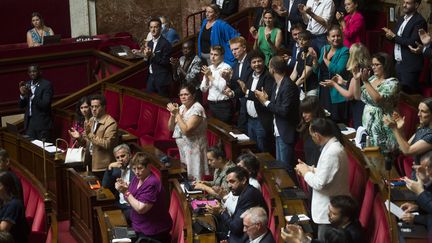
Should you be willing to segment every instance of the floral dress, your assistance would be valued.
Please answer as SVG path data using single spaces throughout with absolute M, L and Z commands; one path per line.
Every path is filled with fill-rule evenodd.
M 397 149 L 397 142 L 390 128 L 383 123 L 383 119 L 384 115 L 391 115 L 397 106 L 399 99 L 400 88 L 398 80 L 394 78 L 388 78 L 383 81 L 376 89 L 378 93 L 383 97 L 379 104 L 375 103 L 367 91 L 364 85 L 361 88 L 361 99 L 365 104 L 362 119 L 362 123 L 366 130 L 370 138 L 371 144 L 373 146 L 379 146 L 382 151 L 392 151 Z M 369 81 L 372 85 L 377 80 L 376 76 L 369 77 Z
M 182 163 L 186 164 L 188 176 L 196 179 L 201 180 L 202 176 L 209 173 L 207 160 L 206 156 L 208 143 L 206 135 L 207 123 L 205 111 L 201 104 L 196 101 L 185 113 L 185 105 L 180 106 L 179 112 L 186 123 L 191 117 L 195 115 L 203 118 L 199 125 L 195 128 L 192 134 L 186 135 L 182 134 L 180 127 L 176 124 L 174 129 L 173 136 L 176 140 L 177 145 L 179 149 L 180 159 Z

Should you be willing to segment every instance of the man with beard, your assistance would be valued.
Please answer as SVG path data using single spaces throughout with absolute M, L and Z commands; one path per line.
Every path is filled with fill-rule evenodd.
M 351 197 L 346 195 L 339 195 L 331 197 L 329 207 L 328 218 L 333 229 L 337 229 L 342 230 L 345 234 L 347 240 L 346 242 L 356 243 L 360 243 L 365 242 L 364 237 L 364 230 L 361 225 L 358 219 L 358 205 L 355 200 Z M 281 235 L 283 240 L 287 242 L 295 242 L 298 240 L 301 242 L 309 242 L 316 243 L 327 242 L 328 238 L 328 234 L 326 234 L 323 240 L 316 239 L 312 240 L 304 234 L 303 229 L 298 225 L 287 225 L 286 228 L 281 230 Z
M 212 206 L 207 205 L 206 207 L 209 212 L 216 216 L 219 223 L 225 223 L 227 230 L 228 242 L 236 243 L 249 242 L 249 236 L 242 230 L 244 229 L 243 220 L 240 216 L 248 209 L 254 207 L 263 207 L 267 213 L 268 212 L 268 208 L 260 191 L 252 186 L 248 182 L 248 173 L 244 168 L 237 166 L 228 169 L 226 178 L 230 190 L 234 196 L 239 196 L 237 204 L 234 213 L 231 215 L 219 204 Z
M 135 175 L 130 167 L 129 163 L 131 159 L 131 155 L 130 148 L 127 144 L 120 144 L 113 149 L 113 153 L 116 161 L 109 164 L 107 169 L 104 174 L 102 182 L 102 187 L 110 189 L 114 193 L 115 193 L 119 200 L 115 203 L 123 212 L 129 223 L 129 216 L 131 207 L 122 194 L 118 194 L 118 192 L 115 188 L 115 183 L 119 177 L 125 182 L 130 183 Z
M 396 71 L 397 77 L 401 85 L 403 91 L 407 93 L 419 93 L 420 91 L 419 77 L 423 67 L 423 58 L 421 53 L 414 53 L 410 51 L 409 46 L 416 47 L 420 42 L 420 38 L 418 34 L 419 29 L 427 30 L 427 24 L 425 20 L 417 11 L 417 10 L 421 3 L 421 0 L 403 0 L 402 2 L 404 16 L 399 18 L 394 31 L 387 28 L 382 28 L 385 33 L 386 38 L 395 43 L 394 50 L 394 56 L 396 63 Z

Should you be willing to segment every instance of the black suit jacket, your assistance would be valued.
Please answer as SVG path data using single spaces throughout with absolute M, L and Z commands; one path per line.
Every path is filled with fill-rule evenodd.
M 237 0 L 224 0 L 220 14 L 221 14 L 221 17 L 227 17 L 238 12 L 239 8 L 239 1 Z M 212 0 L 212 4 L 216 4 L 216 0 Z
M 418 197 L 416 201 L 419 207 L 427 213 L 426 215 L 416 215 L 414 219 L 416 223 L 420 223 L 427 225 L 429 238 L 432 238 L 432 193 L 429 191 L 425 190 L 425 191 L 421 193 Z M 422 219 L 421 222 L 419 222 L 420 217 Z
M 47 80 L 40 78 L 39 83 L 37 84 L 31 104 L 31 118 L 33 127 L 39 127 L 43 130 L 46 129 L 50 129 L 52 125 L 51 112 L 51 105 L 53 93 L 53 88 L 51 83 Z M 26 96 L 22 100 L 20 97 L 19 103 L 19 107 L 25 110 L 25 129 L 29 128 L 28 127 L 30 117 L 29 112 L 30 97 Z M 26 85 L 30 90 L 31 81 L 27 81 Z
M 161 35 L 158 41 L 155 49 L 153 53 L 154 53 L 153 57 L 149 58 L 147 61 L 148 64 L 153 66 L 152 67 L 153 74 L 158 76 L 158 83 L 162 85 L 166 85 L 170 82 L 171 72 L 172 68 L 170 63 L 170 59 L 172 52 L 172 47 L 170 43 Z M 147 45 L 149 48 L 153 49 L 153 40 L 150 40 Z
M 275 243 L 275 241 L 273 237 L 272 232 L 269 230 L 268 229 L 265 235 L 260 241 L 259 243 Z
M 119 168 L 113 168 L 110 170 L 106 169 L 102 181 L 102 187 L 110 189 L 113 193 L 118 199 L 118 192 L 115 188 L 115 183 L 117 179 L 121 177 L 121 169 Z M 128 184 L 129 183 L 130 183 L 135 175 L 131 168 L 130 170 L 129 168 L 129 174 L 130 172 Z
M 261 124 L 266 131 L 266 134 L 273 134 L 273 124 L 272 126 L 273 115 L 265 106 L 261 104 L 252 91 L 250 91 L 253 81 L 253 73 L 251 73 L 248 78 L 246 84 L 247 89 L 249 90 L 248 95 L 245 95 L 245 98 L 248 100 L 254 101 L 255 108 L 257 112 L 259 120 L 260 120 Z M 275 82 L 273 77 L 269 73 L 266 69 L 260 76 L 256 88 L 256 89 L 261 91 L 262 87 L 271 98 L 273 91 L 273 87 Z
M 352 222 L 344 228 L 344 231 L 349 235 L 351 243 L 360 243 L 365 242 L 365 236 L 364 238 L 365 232 L 361 225 L 359 221 L 354 221 L 356 222 Z
M 291 26 L 295 24 L 300 23 L 304 25 L 303 19 L 301 14 L 298 8 L 298 4 L 302 4 L 306 5 L 307 1 L 308 0 L 294 0 L 293 4 L 287 17 L 286 16 L 286 20 L 291 22 Z M 283 2 L 285 9 L 287 9 L 288 11 L 289 5 L 289 0 L 284 0 Z M 289 29 L 288 31 L 290 31 Z
M 285 76 L 281 82 L 278 92 L 276 93 L 277 86 L 276 81 L 273 87 L 273 90 L 270 102 L 267 106 L 268 110 L 273 113 L 276 120 L 276 125 L 278 129 L 280 135 L 284 143 L 290 144 L 295 143 L 296 135 L 296 128 L 298 124 L 299 120 L 299 90 L 295 83 Z
M 230 88 L 234 91 L 235 95 L 235 98 L 239 98 L 243 96 L 243 94 L 240 87 L 237 82 L 239 79 L 246 83 L 248 78 L 253 72 L 253 71 L 250 65 L 250 57 L 246 56 L 242 66 L 242 69 L 239 76 L 239 72 L 240 64 L 236 62 L 233 68 L 233 74 L 230 81 Z
M 417 12 L 416 12 L 411 18 L 405 26 L 401 36 L 398 36 L 397 33 L 400 27 L 404 20 L 404 18 L 400 17 L 393 32 L 396 34 L 396 37 L 393 39 L 394 43 L 401 45 L 402 61 L 401 65 L 397 65 L 397 70 L 405 72 L 420 72 L 423 67 L 423 58 L 421 54 L 417 54 L 413 53 L 409 50 L 409 45 L 416 46 L 416 41 L 421 43 L 418 33 L 418 30 L 421 28 L 427 30 L 427 24 L 424 18 Z
M 243 231 L 243 219 L 239 217 L 248 209 L 252 207 L 257 207 L 255 206 L 263 207 L 268 213 L 268 208 L 260 191 L 252 186 L 248 184 L 244 190 L 239 197 L 237 202 L 236 209 L 231 217 L 226 211 L 220 216 L 219 222 L 226 222 L 229 228 L 230 232 L 230 236 L 227 242 L 234 243 L 244 243 L 248 242 L 248 236 Z

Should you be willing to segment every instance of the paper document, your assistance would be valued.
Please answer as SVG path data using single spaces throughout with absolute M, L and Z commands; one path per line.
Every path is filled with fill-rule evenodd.
M 304 214 L 298 214 L 300 215 L 296 215 L 299 217 L 299 221 L 307 221 L 311 219 L 306 215 Z M 286 221 L 289 222 L 291 220 L 292 216 L 293 215 L 287 215 L 289 216 L 285 216 Z
M 118 54 L 117 52 L 118 56 L 127 56 L 127 53 L 125 52 L 118 52 Z
M 121 243 L 132 242 L 132 240 L 128 238 L 121 238 L 119 239 L 112 239 L 112 241 L 110 242 L 115 243 Z
M 232 132 L 228 133 L 233 137 L 239 140 L 239 141 L 243 141 L 251 139 L 245 134 L 235 134 Z
M 355 129 L 350 127 L 346 127 L 346 130 L 341 131 L 342 134 L 347 135 L 354 133 L 356 133 L 356 130 Z
M 366 129 L 364 127 L 360 126 L 357 129 L 355 140 L 355 143 L 358 148 L 362 149 L 361 141 L 363 134 L 366 134 L 367 135 Z
M 52 153 L 56 152 L 56 148 L 57 147 L 52 145 L 50 146 L 45 146 L 45 150 L 50 153 Z M 57 151 L 60 152 L 64 152 L 64 150 L 58 149 Z
M 31 142 L 37 146 L 41 147 L 42 149 L 43 147 L 43 142 L 39 140 L 32 140 Z M 53 143 L 45 142 L 45 147 L 47 147 L 53 145 Z
M 388 202 L 390 201 L 386 200 L 385 203 L 385 205 L 388 211 L 389 211 L 400 219 L 404 213 L 404 211 L 398 206 L 392 202 L 390 202 L 390 211 L 388 207 Z

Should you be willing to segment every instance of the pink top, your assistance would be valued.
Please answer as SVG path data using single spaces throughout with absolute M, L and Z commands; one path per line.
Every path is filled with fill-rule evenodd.
M 355 12 L 352 14 L 350 14 L 344 17 L 345 25 L 346 23 L 345 28 L 343 32 L 344 36 L 344 45 L 349 48 L 350 48 L 352 44 L 364 41 L 362 39 L 362 38 L 365 34 L 365 22 L 363 17 L 359 12 Z

